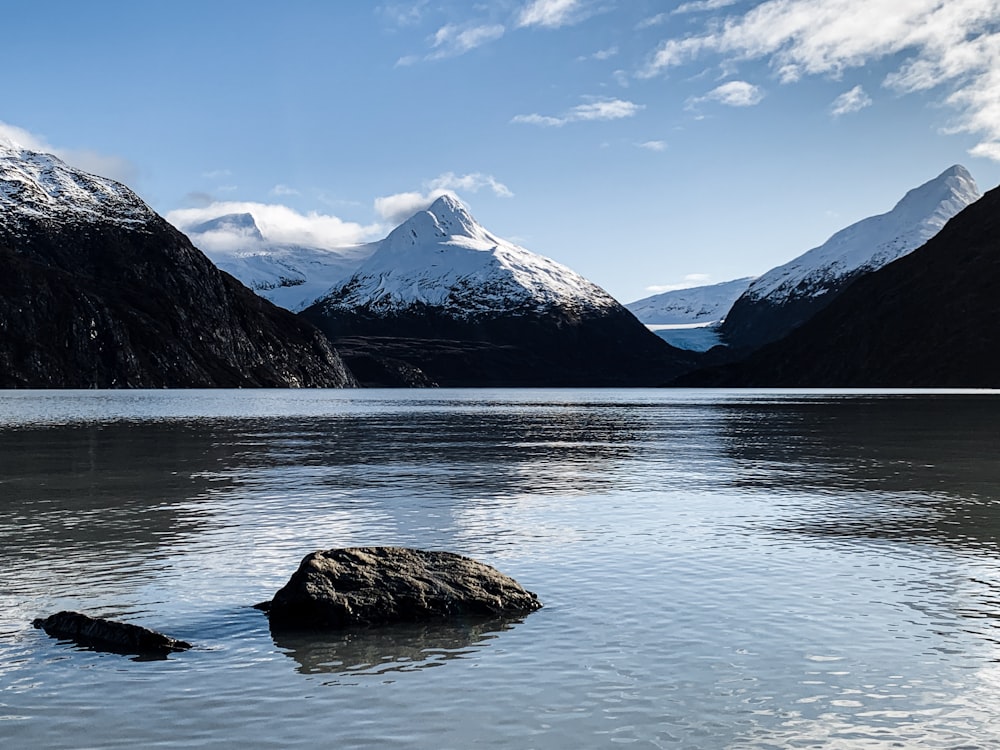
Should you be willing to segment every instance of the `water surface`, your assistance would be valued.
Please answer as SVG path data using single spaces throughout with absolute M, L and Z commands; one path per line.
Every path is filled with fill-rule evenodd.
M 197 747 L 587 748 L 626 744 L 651 748 L 992 747 L 1000 743 L 1000 547 L 1000 394 L 662 391 L 499 390 L 495 391 L 186 391 L 0 393 L 0 747 Z M 323 547 L 390 544 L 458 551 L 491 563 L 539 594 L 546 607 L 522 620 L 272 640 L 263 615 L 249 606 L 272 595 L 306 553 Z M 92 652 L 49 638 L 28 623 L 63 608 L 145 624 L 196 644 L 197 649 L 156 662 Z

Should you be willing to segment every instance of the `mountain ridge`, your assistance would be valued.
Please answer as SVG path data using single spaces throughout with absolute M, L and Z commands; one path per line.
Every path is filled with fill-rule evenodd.
M 831 302 L 851 281 L 915 250 L 940 231 L 947 221 L 964 208 L 979 199 L 981 194 L 970 173 L 960 165 L 953 165 L 931 180 L 907 192 L 890 211 L 865 218 L 837 232 L 821 245 L 757 277 L 734 303 L 720 328 L 724 340 L 736 350 L 747 350 L 780 338 Z
M 768 344 L 741 361 L 684 375 L 674 384 L 689 387 L 881 387 L 910 388 L 1000 388 L 1000 328 L 996 292 L 1000 287 L 1000 188 L 995 188 L 962 210 L 920 248 L 851 283 L 834 302 L 780 340 Z
M 213 265 L 190 241 L 120 183 L 70 167 L 54 156 L 24 149 L 0 143 L 0 266 L 8 272 L 0 275 L 0 387 L 231 387 L 344 386 L 356 383 L 338 355 L 318 331 L 259 297 Z

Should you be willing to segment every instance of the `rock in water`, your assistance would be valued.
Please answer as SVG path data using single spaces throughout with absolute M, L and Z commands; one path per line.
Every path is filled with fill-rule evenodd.
M 337 628 L 469 617 L 489 618 L 527 614 L 542 607 L 536 595 L 523 589 L 515 580 L 484 564 L 458 554 L 393 547 L 365 547 L 317 551 L 306 556 L 287 584 L 277 592 L 273 600 L 257 606 L 268 613 L 272 629 L 317 628 Z
M 32 624 L 36 628 L 42 629 L 52 637 L 71 640 L 79 644 L 103 651 L 144 656 L 165 656 L 171 652 L 186 650 L 192 647 L 189 643 L 172 638 L 152 630 L 140 626 L 98 618 L 93 618 L 77 612 L 62 611 L 45 618 L 35 619 Z

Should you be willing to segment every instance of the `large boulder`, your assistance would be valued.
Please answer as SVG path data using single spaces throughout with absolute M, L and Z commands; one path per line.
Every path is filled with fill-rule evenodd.
M 339 628 L 462 618 L 497 618 L 527 614 L 542 607 L 536 595 L 523 589 L 515 580 L 484 564 L 458 554 L 393 547 L 363 547 L 317 551 L 306 556 L 287 584 L 277 592 L 272 601 L 259 605 L 268 615 L 272 629 Z
M 42 629 L 52 637 L 69 640 L 96 650 L 150 657 L 163 657 L 172 652 L 190 649 L 192 645 L 140 626 L 99 618 L 93 618 L 85 614 L 69 611 L 62 611 L 48 617 L 35 619 L 32 624 L 36 628 Z

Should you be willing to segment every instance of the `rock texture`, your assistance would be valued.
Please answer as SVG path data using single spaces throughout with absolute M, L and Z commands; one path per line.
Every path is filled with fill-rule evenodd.
M 140 626 L 92 617 L 72 611 L 62 611 L 48 617 L 34 620 L 32 624 L 36 628 L 42 629 L 49 635 L 56 638 L 71 640 L 81 645 L 104 651 L 142 656 L 165 656 L 170 653 L 192 648 L 191 644 Z
M 145 205 L 134 193 L 116 182 L 77 171 L 55 158 L 0 143 L 0 388 L 221 387 L 353 386 L 354 380 L 329 342 L 309 324 L 261 299 L 229 275 L 218 270 L 188 239 Z
M 784 338 L 765 347 L 740 363 L 689 374 L 676 384 L 690 386 L 787 387 L 945 387 L 1000 388 L 1000 187 L 963 210 L 923 247 L 852 283 L 831 305 Z
M 541 604 L 535 594 L 524 590 L 516 581 L 487 565 L 457 554 L 392 547 L 364 547 L 319 551 L 306 556 L 287 584 L 277 592 L 273 600 L 257 606 L 267 612 L 273 630 L 304 628 L 339 628 L 452 619 L 461 617 L 488 618 L 522 615 L 541 608 Z

